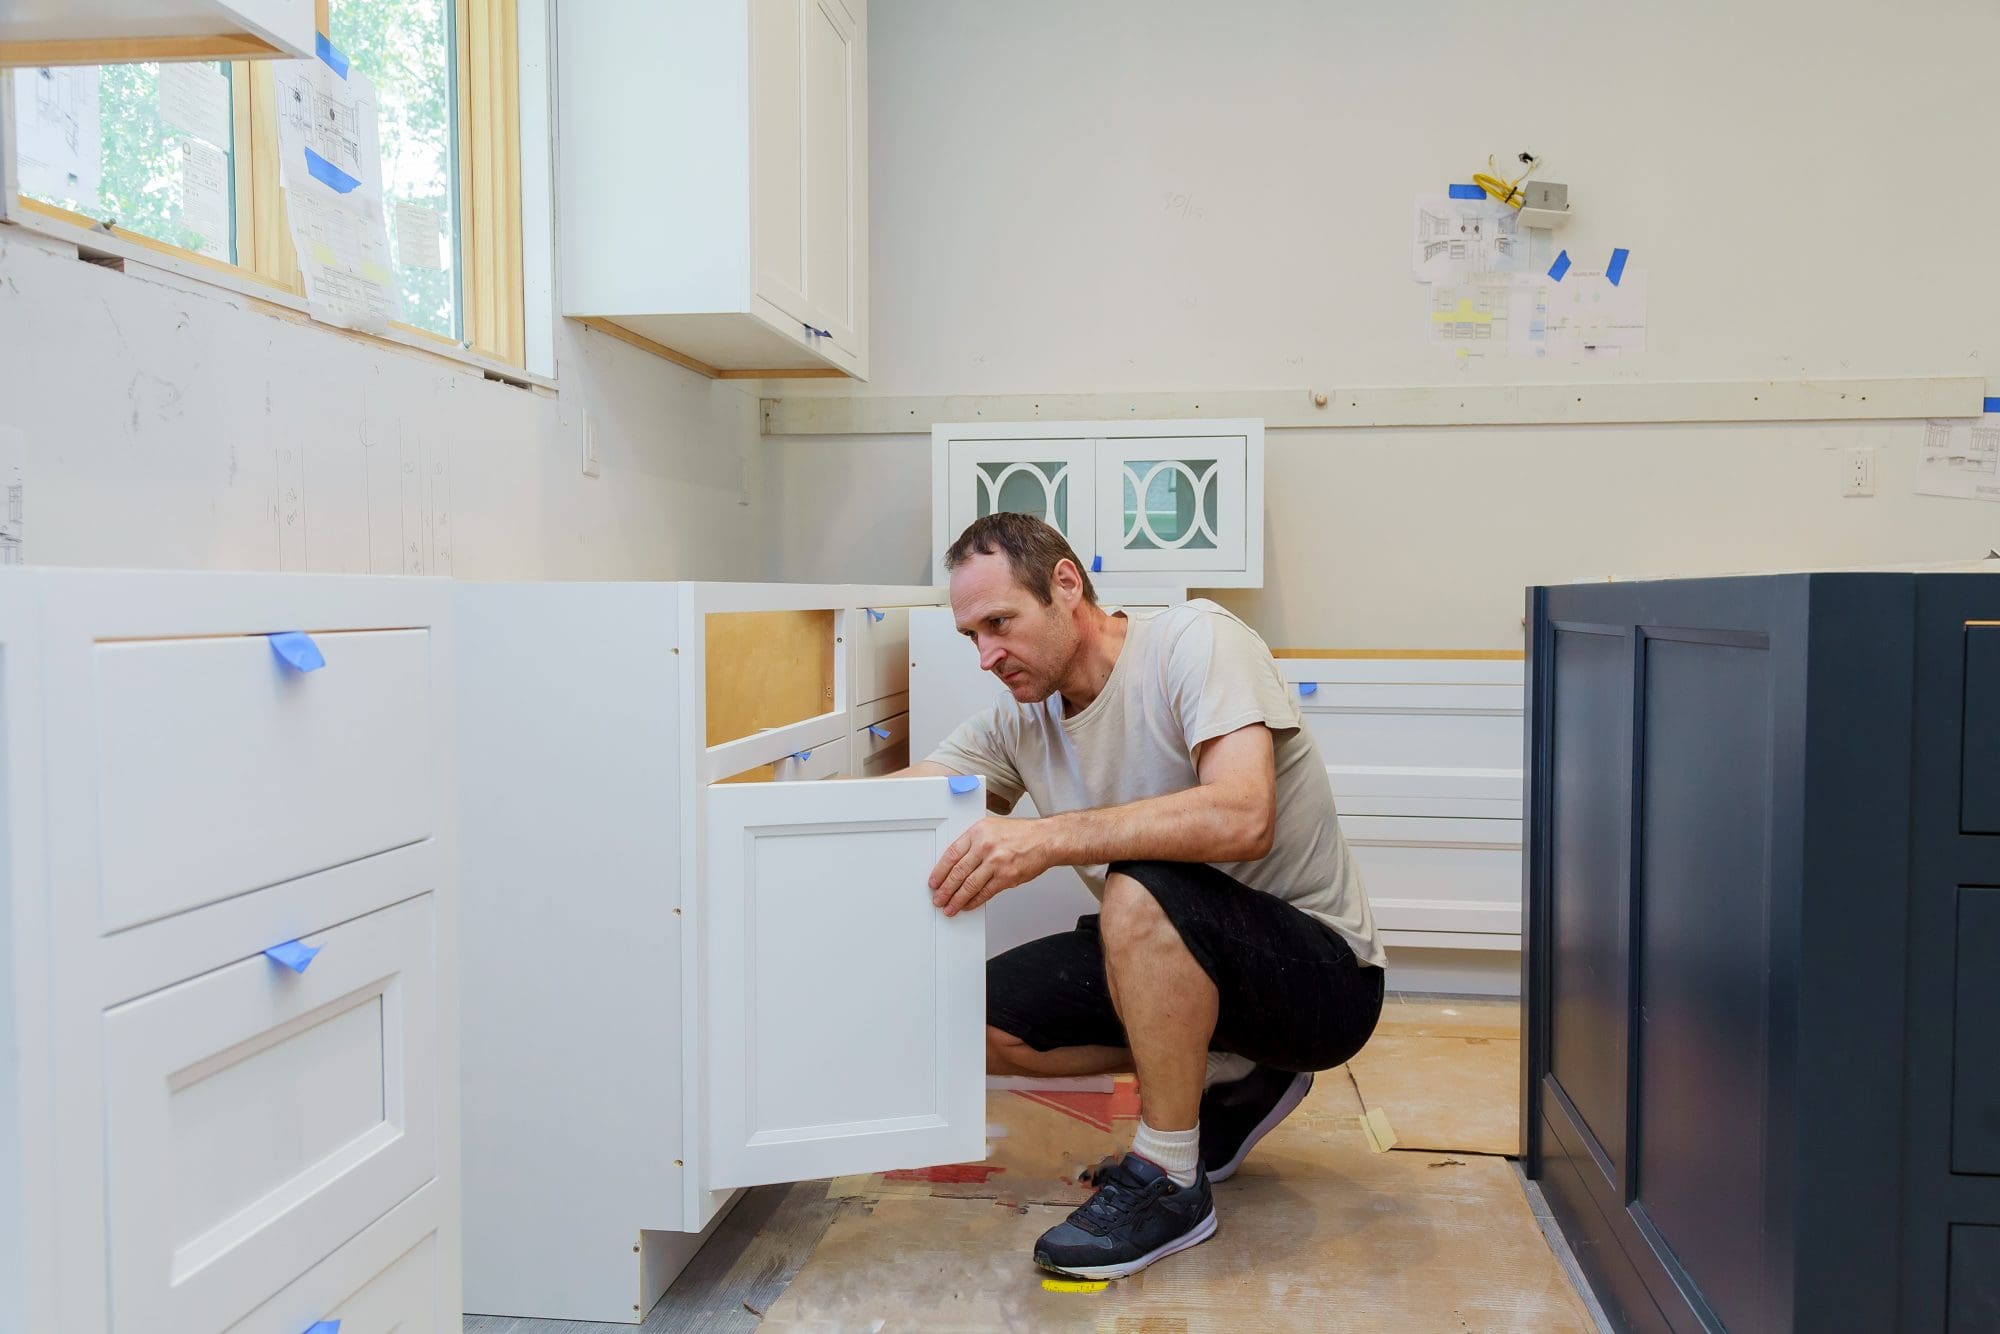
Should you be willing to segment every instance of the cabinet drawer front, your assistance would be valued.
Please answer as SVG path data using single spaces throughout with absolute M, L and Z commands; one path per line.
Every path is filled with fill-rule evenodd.
M 95 703 L 98 750 L 99 874 L 103 930 L 124 929 L 411 843 L 432 834 L 434 770 L 428 631 L 411 629 L 318 634 L 325 667 L 303 674 L 279 661 L 263 635 L 102 643 L 95 650 Z
M 321 951 L 301 974 L 259 955 L 107 1011 L 104 1018 L 106 1182 L 113 1324 L 123 1331 L 204 1331 L 226 1327 L 321 1260 L 436 1175 L 434 914 L 427 895 L 304 938 Z
M 877 723 L 856 733 L 854 738 L 856 771 L 864 776 L 876 776 L 903 767 L 908 761 L 909 715 L 905 713 L 882 719 Z
M 909 691 L 909 610 L 905 608 L 880 608 L 855 611 L 856 627 L 855 679 L 852 695 L 853 704 L 865 704 Z
M 1519 848 L 1437 843 L 1403 844 L 1358 840 L 1349 829 L 1353 857 L 1361 873 L 1376 923 L 1383 930 L 1435 930 L 1518 933 L 1521 919 L 1522 863 Z M 1487 820 L 1479 821 L 1384 821 L 1378 823 L 1402 823 L 1506 826 L 1515 822 Z M 1344 829 L 1355 822 L 1343 819 Z
M 849 772 L 850 742 L 844 737 L 837 741 L 818 745 L 807 751 L 799 752 L 776 761 L 773 766 L 773 779 L 780 782 L 811 781 L 833 778 Z
M 1325 712 L 1307 708 L 1304 719 L 1327 765 L 1337 767 L 1370 766 L 1520 769 L 1524 752 L 1523 723 L 1521 715 L 1445 713 L 1430 714 Z
M 404 1217 L 414 1200 L 376 1224 L 228 1330 L 228 1334 L 300 1334 L 322 1321 L 339 1321 L 341 1334 L 438 1334 L 447 1329 L 457 1331 L 461 1324 L 446 1290 L 441 1235 L 434 1227 L 421 1231 L 413 1245 L 411 1219 Z

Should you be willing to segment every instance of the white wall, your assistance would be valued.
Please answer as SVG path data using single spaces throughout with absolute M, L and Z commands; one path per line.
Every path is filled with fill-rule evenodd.
M 707 380 L 572 324 L 557 330 L 561 395 L 506 385 L 428 357 L 273 314 L 207 285 L 178 288 L 82 262 L 13 228 L 0 227 L 0 429 L 26 434 L 26 556 L 36 564 L 397 573 L 434 572 L 477 578 L 755 578 L 766 557 L 755 399 L 740 387 Z M 581 475 L 579 412 L 597 421 L 602 475 Z
M 1023 0 L 981 5 L 878 0 L 870 7 L 874 343 L 869 394 L 1137 391 L 1503 381 L 2000 374 L 2000 330 L 1989 314 L 2000 280 L 2000 131 L 1985 54 L 2000 47 L 2000 8 L 1974 0 L 1822 0 L 1608 7 L 1565 0 L 1510 6 L 1449 0 L 1430 5 L 1202 0 Z M 1963 557 L 2000 542 L 2000 507 L 1910 495 L 1920 423 L 1870 425 L 1280 431 L 1269 434 L 1267 588 L 1223 597 L 1280 645 L 1515 647 L 1523 585 L 1584 575 Z M 1543 152 L 1577 210 L 1559 240 L 1581 264 L 1623 245 L 1650 278 L 1651 325 L 1645 354 L 1596 365 L 1466 363 L 1424 344 L 1425 295 L 1407 268 L 1412 200 L 1524 146 Z M 928 555 L 928 436 L 770 439 L 773 578 L 922 579 Z M 1839 448 L 1877 449 L 1878 496 L 1842 499 Z

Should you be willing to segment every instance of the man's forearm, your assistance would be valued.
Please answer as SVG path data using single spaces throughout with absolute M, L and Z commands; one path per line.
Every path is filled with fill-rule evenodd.
M 1256 861 L 1269 853 L 1274 812 L 1251 792 L 1219 791 L 1209 784 L 1120 806 L 1063 813 L 1044 818 L 1054 864 L 1077 866 L 1125 860 L 1158 860 L 1192 862 Z

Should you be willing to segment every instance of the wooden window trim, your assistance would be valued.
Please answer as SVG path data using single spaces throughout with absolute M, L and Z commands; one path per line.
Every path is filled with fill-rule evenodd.
M 456 149 L 459 173 L 457 254 L 462 341 L 399 321 L 389 322 L 398 337 L 381 340 L 397 346 L 414 338 L 448 353 L 464 350 L 473 362 L 490 361 L 520 370 L 526 363 L 520 175 L 518 44 L 515 0 L 453 0 L 457 49 Z M 286 216 L 281 179 L 273 70 L 267 60 L 235 60 L 231 64 L 236 261 L 232 264 L 18 194 L 13 199 L 23 220 L 39 217 L 107 236 L 203 269 L 303 298 L 304 286 Z M 316 0 L 317 29 L 324 35 L 330 28 L 330 0 Z M 158 48 L 129 57 L 135 62 L 158 58 Z M 101 45 L 88 63 L 119 63 L 103 58 Z

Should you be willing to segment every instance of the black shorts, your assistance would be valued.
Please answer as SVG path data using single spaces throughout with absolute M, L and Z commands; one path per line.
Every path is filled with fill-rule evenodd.
M 1210 1049 L 1239 1054 L 1260 1064 L 1292 1071 L 1328 1070 L 1350 1059 L 1368 1040 L 1380 1015 L 1384 992 L 1383 970 L 1362 964 L 1334 930 L 1272 895 L 1249 888 L 1210 864 L 1122 861 L 1109 868 L 1130 876 L 1151 893 L 1219 993 L 1219 1012 Z M 1107 985 L 1098 914 L 1081 917 L 1075 930 L 1029 942 L 989 960 L 987 967 L 987 1023 L 1041 1051 L 1070 1046 L 1128 1046 Z

